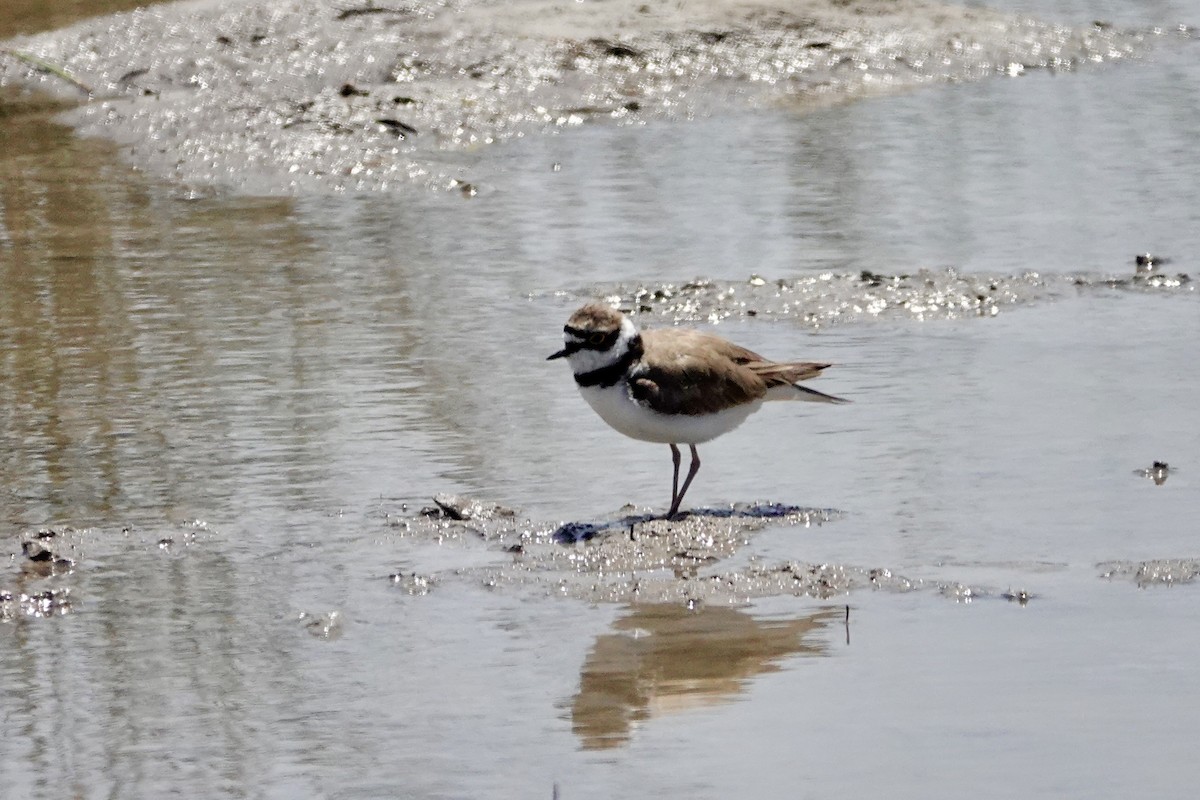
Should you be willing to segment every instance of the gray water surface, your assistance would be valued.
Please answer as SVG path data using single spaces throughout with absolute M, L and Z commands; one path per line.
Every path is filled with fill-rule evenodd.
M 471 568 L 512 558 L 476 540 L 408 537 L 396 523 L 438 491 L 484 496 L 543 521 L 597 519 L 629 503 L 662 511 L 668 499 L 668 449 L 622 439 L 591 414 L 559 363 L 544 363 L 582 289 L 632 281 L 673 282 L 952 268 L 971 273 L 1130 275 L 1137 252 L 1171 256 L 1170 271 L 1197 274 L 1200 165 L 1190 154 L 1200 115 L 1200 66 L 1194 42 L 1177 41 L 1142 63 L 935 88 L 797 115 L 783 109 L 682 125 L 589 128 L 481 154 L 479 194 L 194 200 L 130 174 L 104 146 L 5 120 L 0 226 L 0 517 L 12 558 L 0 573 L 0 589 L 15 593 L 0 621 L 0 781 L 3 797 L 551 797 L 590 797 L 1005 796 L 1175 796 L 1189 788 L 1197 709 L 1197 588 L 1103 577 L 1101 562 L 1196 558 L 1200 309 L 1195 292 L 1081 291 L 1007 309 L 989 319 L 864 320 L 814 329 L 796 320 L 725 320 L 715 330 L 764 354 L 836 361 L 818 386 L 856 401 L 848 407 L 772 406 L 710 446 L 688 502 L 698 507 L 763 499 L 844 512 L 819 528 L 767 528 L 736 558 L 877 566 L 925 583 L 914 593 L 860 592 L 830 600 L 773 596 L 742 607 L 610 606 L 479 584 Z M 47 525 L 82 527 L 73 572 L 45 577 L 19 553 L 18 532 Z M 18 596 L 68 586 L 70 601 L 44 616 Z M 1028 604 L 963 596 L 957 584 L 1032 594 Z M 1172 24 L 1186 8 L 1137 6 L 1133 21 Z M 1161 487 L 1133 473 L 1158 459 L 1174 468 Z M 388 580 L 397 571 L 433 577 L 430 592 Z M 1101 11 L 1068 3 L 1056 10 L 1078 20 Z

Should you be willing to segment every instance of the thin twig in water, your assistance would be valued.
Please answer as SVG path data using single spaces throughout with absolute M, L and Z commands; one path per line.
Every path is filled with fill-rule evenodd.
M 9 56 L 33 67 L 38 70 L 52 74 L 73 85 L 90 96 L 94 93 L 91 87 L 77 79 L 64 69 L 43 59 L 24 52 L 6 48 L 0 48 L 0 54 Z

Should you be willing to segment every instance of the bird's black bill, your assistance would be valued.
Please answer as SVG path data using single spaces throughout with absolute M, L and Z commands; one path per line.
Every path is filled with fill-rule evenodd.
M 566 345 L 563 349 L 547 357 L 547 360 L 553 360 L 569 356 L 581 349 L 579 344 L 572 342 Z

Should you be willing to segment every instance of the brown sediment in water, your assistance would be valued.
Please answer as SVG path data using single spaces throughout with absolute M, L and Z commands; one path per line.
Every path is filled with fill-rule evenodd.
M 130 10 L 152 4 L 155 0 L 73 0 L 69 2 L 47 2 L 43 0 L 4 0 L 4 14 L 0 15 L 0 39 L 64 27 L 84 18 Z
M 725 0 L 663 4 L 623 0 L 601 3 L 500 2 L 489 0 L 383 6 L 314 0 L 244 0 L 236 3 L 191 2 L 160 6 L 83 23 L 64 31 L 21 39 L 9 45 L 63 69 L 95 90 L 95 98 L 67 117 L 82 133 L 116 138 L 134 163 L 153 174 L 199 188 L 217 187 L 258 194 L 339 191 L 380 191 L 413 183 L 477 194 L 471 168 L 481 147 L 524 135 L 564 129 L 601 119 L 621 124 L 727 113 L 761 105 L 820 103 L 928 83 L 1023 73 L 1031 69 L 1067 69 L 1142 53 L 1151 34 L 1088 24 L 1075 28 L 918 0 L 854 0 L 844 3 Z M 2 59 L 0 84 L 74 91 L 27 63 Z

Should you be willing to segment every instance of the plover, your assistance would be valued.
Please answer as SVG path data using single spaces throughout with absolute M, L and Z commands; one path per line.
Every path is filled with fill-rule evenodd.
M 582 397 L 609 426 L 634 439 L 670 445 L 674 467 L 669 518 L 674 516 L 701 464 L 696 447 L 737 427 L 765 401 L 790 400 L 830 403 L 849 402 L 798 384 L 819 374 L 830 364 L 811 362 L 774 362 L 711 333 L 679 328 L 661 328 L 639 332 L 631 320 L 620 311 L 599 303 L 588 303 L 575 312 L 564 327 L 565 347 L 547 359 L 567 358 Z M 678 444 L 689 444 L 692 459 L 682 487 L 678 483 L 681 456 Z

